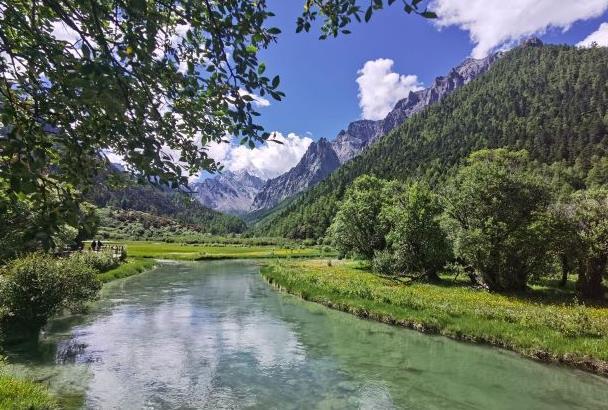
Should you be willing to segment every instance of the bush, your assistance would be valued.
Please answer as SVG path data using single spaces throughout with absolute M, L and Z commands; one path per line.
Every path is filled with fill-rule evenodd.
M 316 241 L 313 239 L 306 239 L 301 243 L 305 246 L 312 246 L 316 245 Z
M 22 331 L 24 336 L 37 336 L 38 332 L 47 322 L 50 317 L 64 310 L 77 311 L 83 307 L 84 303 L 94 298 L 101 286 L 100 282 L 96 279 L 95 270 L 78 258 L 71 258 L 59 259 L 44 253 L 33 253 L 24 257 L 16 259 L 3 268 L 0 274 L 0 309 L 6 312 L 1 324 L 9 333 L 16 334 Z
M 115 268 L 119 265 L 119 261 L 115 258 L 113 258 L 111 254 L 103 252 L 80 252 L 73 255 L 69 258 L 74 261 L 81 262 L 94 269 L 98 273 L 102 273 Z

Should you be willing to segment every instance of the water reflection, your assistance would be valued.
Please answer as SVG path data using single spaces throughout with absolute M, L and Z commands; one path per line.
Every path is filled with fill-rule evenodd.
M 12 359 L 23 363 L 22 369 L 47 380 L 53 389 L 71 397 L 80 394 L 89 408 L 353 408 L 484 408 L 601 408 L 608 400 L 608 383 L 588 374 L 538 364 L 498 350 L 468 345 L 362 320 L 274 292 L 261 279 L 254 264 L 234 261 L 166 265 L 155 271 L 115 283 L 105 289 L 102 299 L 87 317 L 65 319 L 53 322 L 44 342 L 37 349 L 29 348 L 12 353 Z

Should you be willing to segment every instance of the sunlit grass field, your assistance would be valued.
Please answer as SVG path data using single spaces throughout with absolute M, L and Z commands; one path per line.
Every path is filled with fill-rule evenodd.
M 306 299 L 317 302 L 364 317 L 413 328 L 422 331 L 441 334 L 458 339 L 487 343 L 507 348 L 537 359 L 566 363 L 598 373 L 608 374 L 608 308 L 604 306 L 585 306 L 578 303 L 572 294 L 566 292 L 559 296 L 544 287 L 538 287 L 524 294 L 514 295 L 502 295 L 471 288 L 461 281 L 446 276 L 440 285 L 419 283 L 407 284 L 390 278 L 378 277 L 355 261 L 305 260 L 275 261 L 262 268 L 262 273 L 270 282 Z
M 127 248 L 128 257 L 184 260 L 230 259 L 239 259 L 301 257 L 320 257 L 333 255 L 332 251 L 325 247 L 316 247 L 295 246 L 291 247 L 271 246 L 254 246 L 228 245 L 183 244 L 159 242 L 129 241 L 123 242 Z

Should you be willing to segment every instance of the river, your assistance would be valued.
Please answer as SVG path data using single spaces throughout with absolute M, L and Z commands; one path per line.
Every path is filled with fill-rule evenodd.
M 61 397 L 65 406 L 99 409 L 186 409 L 190 408 L 329 409 L 355 408 L 368 409 L 599 409 L 608 406 L 608 383 L 603 379 L 580 371 L 537 363 L 502 350 L 468 344 L 360 319 L 275 291 L 263 280 L 255 263 L 244 261 L 216 261 L 191 263 L 164 263 L 155 270 L 108 284 L 88 314 L 53 320 L 37 346 L 21 346 L 8 353 L 15 371 L 43 380 Z

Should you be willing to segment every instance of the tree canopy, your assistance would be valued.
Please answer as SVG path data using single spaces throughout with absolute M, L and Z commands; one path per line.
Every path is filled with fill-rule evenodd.
M 258 53 L 276 41 L 281 30 L 267 23 L 272 14 L 264 0 L 189 1 L 105 0 L 92 2 L 80 0 L 9 1 L 3 0 L 0 4 L 0 103 L 4 131 L 0 146 L 3 161 L 12 166 L 3 168 L 0 176 L 9 180 L 14 191 L 29 192 L 61 179 L 79 183 L 94 170 L 99 154 L 107 150 L 121 156 L 132 169 L 163 182 L 185 183 L 187 176 L 202 170 L 214 171 L 218 166 L 208 155 L 204 145 L 234 137 L 251 146 L 270 137 L 256 122 L 256 97 L 268 95 L 279 101 L 284 95 L 279 89 L 280 76 L 267 76 L 265 64 L 258 59 Z M 322 19 L 321 37 L 348 33 L 345 27 L 354 19 L 368 21 L 374 11 L 383 8 L 383 0 L 377 0 L 364 12 L 356 0 L 306 0 L 303 15 L 296 22 L 297 30 L 310 30 L 313 21 Z M 418 9 L 420 1 L 405 2 L 406 10 L 431 18 L 432 13 Z
M 65 0 L 16 1 L 0 0 L 0 179 L 13 201 L 27 200 L 37 214 L 48 214 L 56 226 L 48 226 L 51 231 L 74 218 L 82 192 L 89 189 L 96 173 L 105 167 L 108 153 L 121 157 L 127 168 L 143 179 L 176 187 L 187 183 L 189 176 L 201 171 L 215 171 L 221 166 L 208 156 L 206 144 L 234 139 L 251 147 L 272 138 L 257 122 L 256 98 L 265 96 L 281 101 L 280 76 L 266 74 L 271 70 L 259 59 L 259 53 L 277 40 L 280 30 L 269 22 L 273 15 L 265 0 L 135 0 Z M 386 4 L 381 0 L 375 0 L 364 8 L 358 0 L 305 0 L 303 14 L 293 25 L 297 31 L 309 31 L 320 21 L 321 38 L 349 33 L 347 26 L 354 20 L 368 20 Z M 430 18 L 435 16 L 422 7 L 420 0 L 404 1 L 405 11 Z
M 551 200 L 548 186 L 535 174 L 527 170 L 528 156 L 526 151 L 513 152 L 503 149 L 477 151 L 468 158 L 467 165 L 459 169 L 449 190 L 446 211 L 452 223 L 449 230 L 453 238 L 455 255 L 481 275 L 485 283 L 493 290 L 523 290 L 527 285 L 529 278 L 546 272 L 547 260 L 548 241 L 537 222 Z

